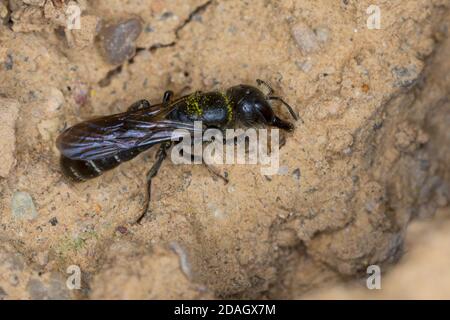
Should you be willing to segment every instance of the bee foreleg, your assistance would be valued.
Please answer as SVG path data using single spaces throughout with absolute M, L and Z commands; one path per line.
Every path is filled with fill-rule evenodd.
M 201 162 L 205 165 L 209 172 L 215 176 L 216 176 L 224 181 L 225 184 L 227 184 L 229 183 L 229 179 L 221 174 L 218 170 L 218 169 L 208 164 L 205 161 Z
M 167 150 L 170 146 L 172 142 L 166 142 L 162 143 L 156 154 L 156 161 L 147 173 L 146 182 L 147 180 L 147 188 L 146 199 L 143 211 L 139 217 L 136 221 L 136 223 L 140 224 L 142 220 L 146 215 L 148 211 L 150 203 L 151 197 L 151 184 L 152 180 L 157 174 L 161 166 L 167 155 Z
M 169 90 L 167 92 L 166 90 L 163 96 L 163 103 L 165 104 L 169 103 L 172 98 L 174 94 L 173 91 Z

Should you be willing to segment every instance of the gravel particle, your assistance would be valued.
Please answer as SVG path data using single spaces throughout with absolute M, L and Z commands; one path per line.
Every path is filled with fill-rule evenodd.
M 1 286 L 0 289 L 0 300 L 4 300 L 7 296 L 7 294 L 3 288 Z
M 309 26 L 303 23 L 298 23 L 292 27 L 291 31 L 294 39 L 297 45 L 303 54 L 307 54 L 312 53 L 316 51 L 320 48 L 320 45 L 328 41 L 330 31 L 325 27 L 318 27 L 315 29 L 310 28 Z
M 314 32 L 318 41 L 322 43 L 324 43 L 328 41 L 329 37 L 329 29 L 325 27 L 319 27 L 315 29 Z
M 65 99 L 63 93 L 59 90 L 57 88 L 51 87 L 47 95 L 46 110 L 49 114 L 52 114 L 61 108 L 65 102 Z
M 56 273 L 51 273 L 49 281 L 45 284 L 38 279 L 33 278 L 28 281 L 26 288 L 32 300 L 65 300 L 70 299 L 70 295 L 69 291 L 66 286 L 64 279 L 60 274 Z
M 172 242 L 170 245 L 171 249 L 177 254 L 180 260 L 180 266 L 185 275 L 189 278 L 193 277 L 192 276 L 192 272 L 191 267 L 189 260 L 188 255 L 186 251 L 180 244 L 176 242 Z
M 13 68 L 14 62 L 13 58 L 11 54 L 7 54 L 7 56 L 5 60 L 5 69 L 8 70 L 12 70 Z
M 48 264 L 49 260 L 49 252 L 47 251 L 41 251 L 36 254 L 36 258 L 35 258 L 37 263 L 41 266 L 46 266 Z
M 312 70 L 313 65 L 311 60 L 309 59 L 307 59 L 303 61 L 297 61 L 296 64 L 299 69 L 306 73 L 307 73 Z
M 48 296 L 50 300 L 67 300 L 71 299 L 70 292 L 67 287 L 66 284 L 66 279 L 59 273 L 53 272 L 50 277 L 50 284 L 48 288 Z
M 299 23 L 294 26 L 291 31 L 295 41 L 300 50 L 305 54 L 314 52 L 319 48 L 318 41 L 316 35 L 313 30 L 303 23 Z
M 126 227 L 122 226 L 118 226 L 116 229 L 119 233 L 123 234 L 127 234 L 128 233 L 128 229 Z
M 354 141 L 353 137 L 347 130 L 339 128 L 334 128 L 329 131 L 329 142 L 326 150 L 336 153 L 347 155 L 351 152 L 351 146 L 353 145 Z
M 52 226 L 56 226 L 58 223 L 58 221 L 56 217 L 54 217 L 50 219 L 49 222 Z
M 343 115 L 348 107 L 346 102 L 340 97 L 332 97 L 325 100 L 320 100 L 313 105 L 315 117 L 318 120 L 323 120 L 328 119 L 337 118 Z
M 10 284 L 15 287 L 16 286 L 20 283 L 19 276 L 18 278 L 17 274 L 11 274 L 9 278 L 9 280 L 8 278 Z
M 87 102 L 89 98 L 89 91 L 90 89 L 88 85 L 79 81 L 75 83 L 73 90 L 73 98 L 77 104 L 81 106 L 87 103 Z
M 169 12 L 164 12 L 161 16 L 161 20 L 165 20 L 172 17 L 174 15 L 173 12 L 167 11 Z
M 300 180 L 301 174 L 301 173 L 299 168 L 298 168 L 294 170 L 292 174 L 295 179 Z
M 134 56 L 136 50 L 135 45 L 135 41 L 141 33 L 143 28 L 140 20 L 136 18 L 132 18 L 113 25 L 107 25 L 100 31 L 101 47 L 107 61 L 111 64 L 116 65 L 121 63 Z
M 92 15 L 83 15 L 80 19 L 80 25 L 83 27 L 80 29 L 67 30 L 65 34 L 69 46 L 74 47 L 81 48 L 85 48 L 93 44 L 98 31 L 98 27 L 100 24 L 100 18 Z
M 12 200 L 12 213 L 14 218 L 21 220 L 30 220 L 35 219 L 38 215 L 34 204 L 32 198 L 28 193 L 19 191 L 14 194 Z
M 411 66 L 403 67 L 397 66 L 392 69 L 392 73 L 396 79 L 395 84 L 398 87 L 404 87 L 406 88 L 411 86 L 415 83 L 417 78 L 418 78 L 418 74 L 417 69 L 415 65 L 409 65 Z
M 27 290 L 32 300 L 42 300 L 46 298 L 47 298 L 47 291 L 45 287 L 42 283 L 42 282 L 36 279 L 30 279 L 28 283 L 27 284 L 26 290 Z

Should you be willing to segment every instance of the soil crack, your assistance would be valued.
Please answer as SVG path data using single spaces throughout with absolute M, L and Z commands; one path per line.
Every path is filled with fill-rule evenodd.
M 186 20 L 179 26 L 175 29 L 175 35 L 178 40 L 179 38 L 179 32 L 196 17 L 200 15 L 200 13 L 204 12 L 212 3 L 212 0 L 210 0 L 197 7 L 191 12 Z
M 176 46 L 178 40 L 180 39 L 179 32 L 188 25 L 191 21 L 197 17 L 203 12 L 212 4 L 213 0 L 210 0 L 198 6 L 197 6 L 179 26 L 175 28 L 174 32 L 175 34 L 176 40 L 166 44 L 162 43 L 158 43 L 151 45 L 148 49 L 144 48 L 136 48 L 136 52 L 135 55 L 120 65 L 107 72 L 104 78 L 103 78 L 97 83 L 101 87 L 106 87 L 111 83 L 112 79 L 116 77 L 121 73 L 123 69 L 123 65 L 127 63 L 132 64 L 136 56 L 142 51 L 147 50 L 154 54 L 158 49 L 172 47 Z

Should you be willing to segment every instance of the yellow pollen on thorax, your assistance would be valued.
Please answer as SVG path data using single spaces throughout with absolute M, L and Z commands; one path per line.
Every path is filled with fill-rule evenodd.
M 187 102 L 187 112 L 191 115 L 195 115 L 199 116 L 203 115 L 203 109 L 200 104 L 200 95 L 197 93 L 193 93 L 187 97 L 186 104 Z

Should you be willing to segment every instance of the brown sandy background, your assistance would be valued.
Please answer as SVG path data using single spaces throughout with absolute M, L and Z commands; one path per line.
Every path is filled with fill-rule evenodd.
M 99 1 L 0 0 L 0 195 L 0 299 L 105 298 L 161 299 L 166 298 L 450 298 L 449 176 L 450 76 L 449 0 L 376 1 L 381 10 L 381 30 L 368 30 L 366 10 L 373 1 L 255 1 L 183 0 Z M 203 166 L 175 166 L 168 160 L 154 180 L 151 209 L 155 217 L 139 226 L 133 224 L 144 202 L 145 171 L 153 164 L 155 149 L 92 181 L 76 184 L 66 180 L 59 170 L 59 154 L 54 142 L 62 128 L 93 116 L 121 112 L 139 98 L 158 103 L 168 88 L 180 95 L 196 90 L 222 89 L 240 83 L 254 84 L 256 78 L 266 79 L 298 112 L 305 123 L 296 122 L 296 132 L 286 135 L 286 143 L 280 151 L 280 165 L 287 168 L 287 174 L 263 177 L 258 166 L 219 166 L 220 172 L 229 174 L 230 184 L 214 178 Z M 383 272 L 381 290 L 368 291 L 364 286 L 367 265 L 379 264 Z M 82 290 L 66 289 L 67 266 L 78 265 L 82 272 Z M 81 30 L 67 29 L 67 7 L 76 4 L 81 10 Z M 278 112 L 287 118 L 285 111 L 277 107 Z

